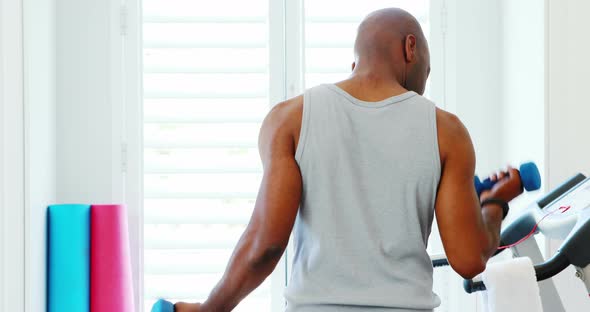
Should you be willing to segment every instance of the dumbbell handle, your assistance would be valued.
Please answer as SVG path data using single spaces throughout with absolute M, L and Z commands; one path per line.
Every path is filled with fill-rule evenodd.
M 527 162 L 529 163 L 524 163 L 520 166 L 519 171 L 520 176 L 524 189 L 528 191 L 532 191 L 540 189 L 541 185 L 541 181 L 540 174 L 538 168 L 535 163 L 531 162 Z M 482 181 L 475 175 L 474 182 L 478 198 L 483 191 L 491 189 L 498 181 L 491 181 L 490 177 Z

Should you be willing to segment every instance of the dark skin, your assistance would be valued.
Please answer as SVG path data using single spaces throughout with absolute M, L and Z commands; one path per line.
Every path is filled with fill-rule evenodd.
M 271 274 L 286 248 L 297 214 L 302 192 L 302 176 L 295 158 L 295 153 L 299 138 L 303 108 L 303 97 L 299 96 L 274 106 L 263 123 L 259 139 L 259 148 L 264 170 L 263 178 L 252 217 L 233 253 L 223 277 L 204 303 L 177 303 L 174 309 L 178 312 L 219 312 L 230 311 Z M 456 116 L 437 108 L 436 114 L 440 157 L 442 170 L 435 206 L 436 216 L 443 245 L 450 264 L 457 273 L 466 278 L 471 278 L 484 271 L 486 263 L 498 247 L 502 213 L 501 207 L 497 205 L 480 206 L 480 199 L 494 197 L 509 201 L 520 194 L 522 190 L 518 172 L 512 168 L 491 176 L 492 180 L 499 180 L 492 190 L 485 192 L 478 199 L 473 184 L 475 165 L 475 153 L 467 130 Z M 356 98 L 366 101 L 378 101 L 410 91 L 423 94 L 430 69 L 430 58 L 427 43 L 417 21 L 405 11 L 397 9 L 384 9 L 369 15 L 360 26 L 355 45 L 355 59 L 352 76 L 336 85 Z

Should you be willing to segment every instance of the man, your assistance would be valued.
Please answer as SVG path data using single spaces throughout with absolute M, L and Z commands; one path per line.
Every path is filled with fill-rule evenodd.
M 477 197 L 473 184 L 475 156 L 468 132 L 457 117 L 438 108 L 422 96 L 430 69 L 429 51 L 425 37 L 416 19 L 401 9 L 383 9 L 369 15 L 359 27 L 355 45 L 355 63 L 350 77 L 338 83 L 311 88 L 303 95 L 279 104 L 267 115 L 260 132 L 259 147 L 264 167 L 264 175 L 251 221 L 236 248 L 222 279 L 203 304 L 177 303 L 176 312 L 230 311 L 269 276 L 282 256 L 293 230 L 295 251 L 292 276 L 286 291 L 287 311 L 299 312 L 356 311 L 430 311 L 441 303 L 432 290 L 432 263 L 425 249 L 435 212 L 445 251 L 452 268 L 464 278 L 471 278 L 483 271 L 487 261 L 498 247 L 500 227 L 507 203 L 523 191 L 515 168 L 491 177 L 499 181 L 493 189 Z

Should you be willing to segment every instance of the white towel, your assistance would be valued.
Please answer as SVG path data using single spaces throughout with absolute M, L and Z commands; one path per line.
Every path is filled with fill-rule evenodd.
M 531 312 L 543 312 L 537 279 L 531 259 L 527 257 L 521 257 L 495 263 L 488 264 L 482 276 L 483 281 L 486 287 L 487 291 L 482 292 L 484 311 L 489 312 L 520 312 L 524 311 Z

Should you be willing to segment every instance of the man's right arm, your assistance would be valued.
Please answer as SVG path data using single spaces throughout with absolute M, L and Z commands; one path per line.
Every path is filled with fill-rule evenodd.
M 474 149 L 467 130 L 456 116 L 441 110 L 437 110 L 437 117 L 438 137 L 442 168 L 441 178 L 439 184 L 435 209 L 440 234 L 448 261 L 452 268 L 464 278 L 471 278 L 484 271 L 488 259 L 493 255 L 499 244 L 499 238 L 503 212 L 501 206 L 496 204 L 489 204 L 481 207 L 474 187 L 475 157 Z M 518 174 L 513 168 L 508 176 L 504 178 L 505 173 L 500 174 L 503 179 L 491 190 L 483 194 L 481 198 L 499 198 L 507 202 L 520 194 L 520 182 Z

